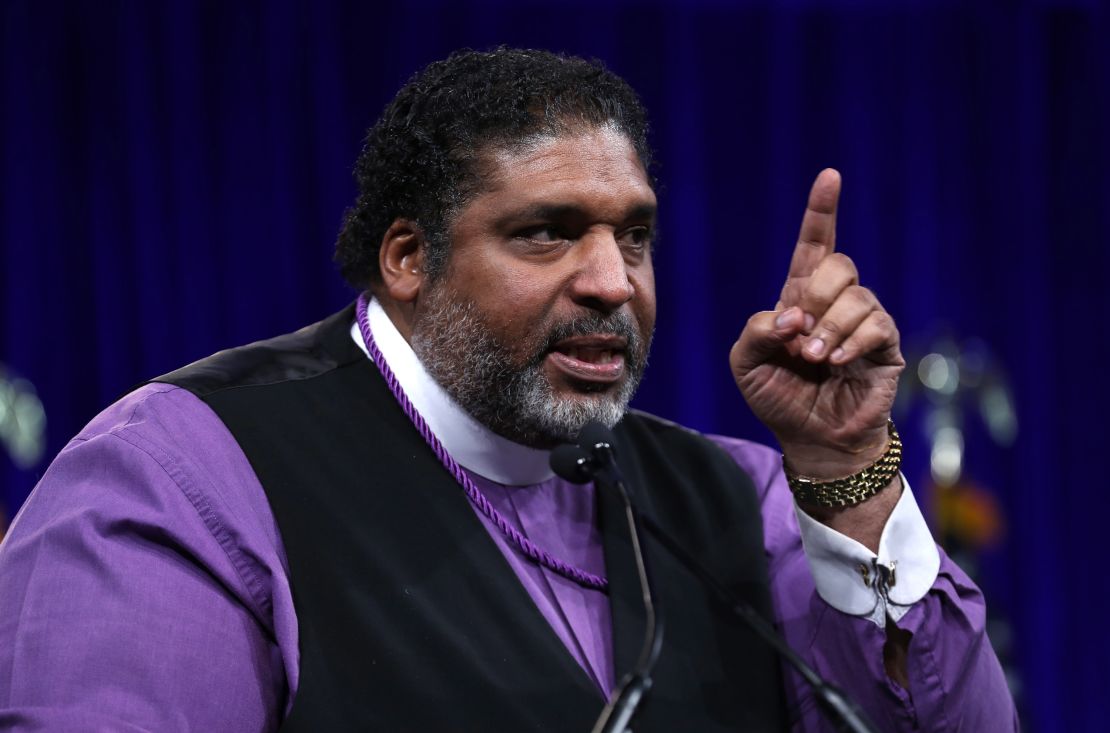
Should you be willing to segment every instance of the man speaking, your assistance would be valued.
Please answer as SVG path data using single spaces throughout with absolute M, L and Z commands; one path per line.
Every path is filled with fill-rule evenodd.
M 903 362 L 896 325 L 834 244 L 839 175 L 824 170 L 813 185 L 780 301 L 747 321 L 729 358 L 741 394 L 780 442 L 781 453 L 742 440 L 705 436 L 627 408 L 647 361 L 656 310 L 652 263 L 656 208 L 644 110 L 627 84 L 596 64 L 537 51 L 462 52 L 427 67 L 404 86 L 370 131 L 356 170 L 361 191 L 340 235 L 336 254 L 344 275 L 364 295 L 343 312 L 287 336 L 221 352 L 142 386 L 95 418 L 58 456 L 15 521 L 0 551 L 0 727 L 6 730 L 291 731 L 587 731 L 634 662 L 646 626 L 630 536 L 618 497 L 553 475 L 548 453 L 594 420 L 615 428 L 619 464 L 645 512 L 734 594 L 768 618 L 819 673 L 844 688 L 882 730 L 1013 730 L 1017 723 L 1002 674 L 985 634 L 983 597 L 965 575 L 936 548 L 898 468 L 900 443 L 889 416 Z M 635 718 L 635 731 L 760 731 L 825 729 L 809 688 L 670 555 L 654 552 L 655 580 L 668 621 L 651 691 Z

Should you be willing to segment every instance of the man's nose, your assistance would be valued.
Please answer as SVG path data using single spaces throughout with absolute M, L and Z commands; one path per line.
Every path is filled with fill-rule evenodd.
M 635 296 L 635 289 L 629 275 L 629 267 L 621 247 L 611 231 L 584 237 L 580 240 L 577 253 L 579 257 L 578 270 L 571 287 L 571 295 L 577 303 L 604 312 L 615 311 Z

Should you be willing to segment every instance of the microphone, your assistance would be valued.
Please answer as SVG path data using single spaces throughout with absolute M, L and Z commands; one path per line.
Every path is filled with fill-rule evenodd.
M 651 685 L 650 672 L 658 659 L 662 643 L 662 619 L 651 611 L 659 604 L 652 591 L 651 575 L 647 573 L 640 530 L 644 525 L 668 553 L 748 625 L 750 629 L 793 667 L 812 689 L 821 708 L 837 729 L 854 733 L 876 733 L 876 729 L 859 708 L 844 692 L 819 676 L 797 652 L 793 650 L 768 621 L 745 601 L 718 580 L 706 567 L 675 540 L 649 516 L 642 516 L 631 501 L 630 492 L 615 463 L 616 440 L 611 431 L 600 423 L 590 422 L 581 431 L 577 445 L 560 445 L 551 452 L 550 465 L 556 474 L 573 483 L 586 483 L 593 478 L 619 491 L 625 505 L 649 623 L 645 638 L 645 650 L 633 671 L 622 682 L 617 696 L 608 704 L 595 725 L 593 733 L 624 732 L 640 701 Z M 621 727 L 605 727 L 619 723 Z
M 552 450 L 550 457 L 550 466 L 557 475 L 572 483 L 579 484 L 584 484 L 591 481 L 595 472 L 594 461 L 591 455 L 579 445 L 573 444 L 561 444 Z
M 651 675 L 662 649 L 664 623 L 644 542 L 641 517 L 631 499 L 630 492 L 615 461 L 615 439 L 609 428 L 597 422 L 590 422 L 581 430 L 577 445 L 560 445 L 551 452 L 550 464 L 555 473 L 570 482 L 582 484 L 594 480 L 608 490 L 616 490 L 623 502 L 647 620 L 641 653 L 632 671 L 625 676 L 593 727 L 592 733 L 625 733 L 640 704 L 651 689 L 652 683 Z

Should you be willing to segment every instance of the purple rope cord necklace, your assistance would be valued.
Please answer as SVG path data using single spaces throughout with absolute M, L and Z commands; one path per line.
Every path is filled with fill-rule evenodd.
M 486 517 L 527 557 L 544 567 L 583 586 L 607 592 L 608 582 L 606 578 L 590 573 L 563 561 L 536 545 L 509 523 L 495 508 L 465 471 L 450 455 L 405 394 L 399 382 L 385 360 L 373 337 L 368 316 L 369 296 L 364 293 L 359 296 L 356 309 L 356 316 L 360 331 L 371 358 L 404 412 L 447 470 L 461 486 L 470 502 Z

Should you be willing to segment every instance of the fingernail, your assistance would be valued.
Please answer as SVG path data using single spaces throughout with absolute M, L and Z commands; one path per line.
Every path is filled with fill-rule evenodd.
M 780 329 L 785 328 L 790 320 L 791 309 L 788 308 L 779 314 L 778 315 L 775 320 L 775 326 Z
M 830 356 L 830 360 L 835 361 L 839 361 L 845 356 L 845 352 L 843 348 L 839 347 L 834 350 Z
M 816 323 L 816 320 L 814 316 L 806 312 L 805 316 L 804 327 L 806 332 L 812 331 Z
M 813 356 L 819 356 L 825 351 L 825 342 L 819 338 L 815 338 L 809 342 L 806 348 Z

